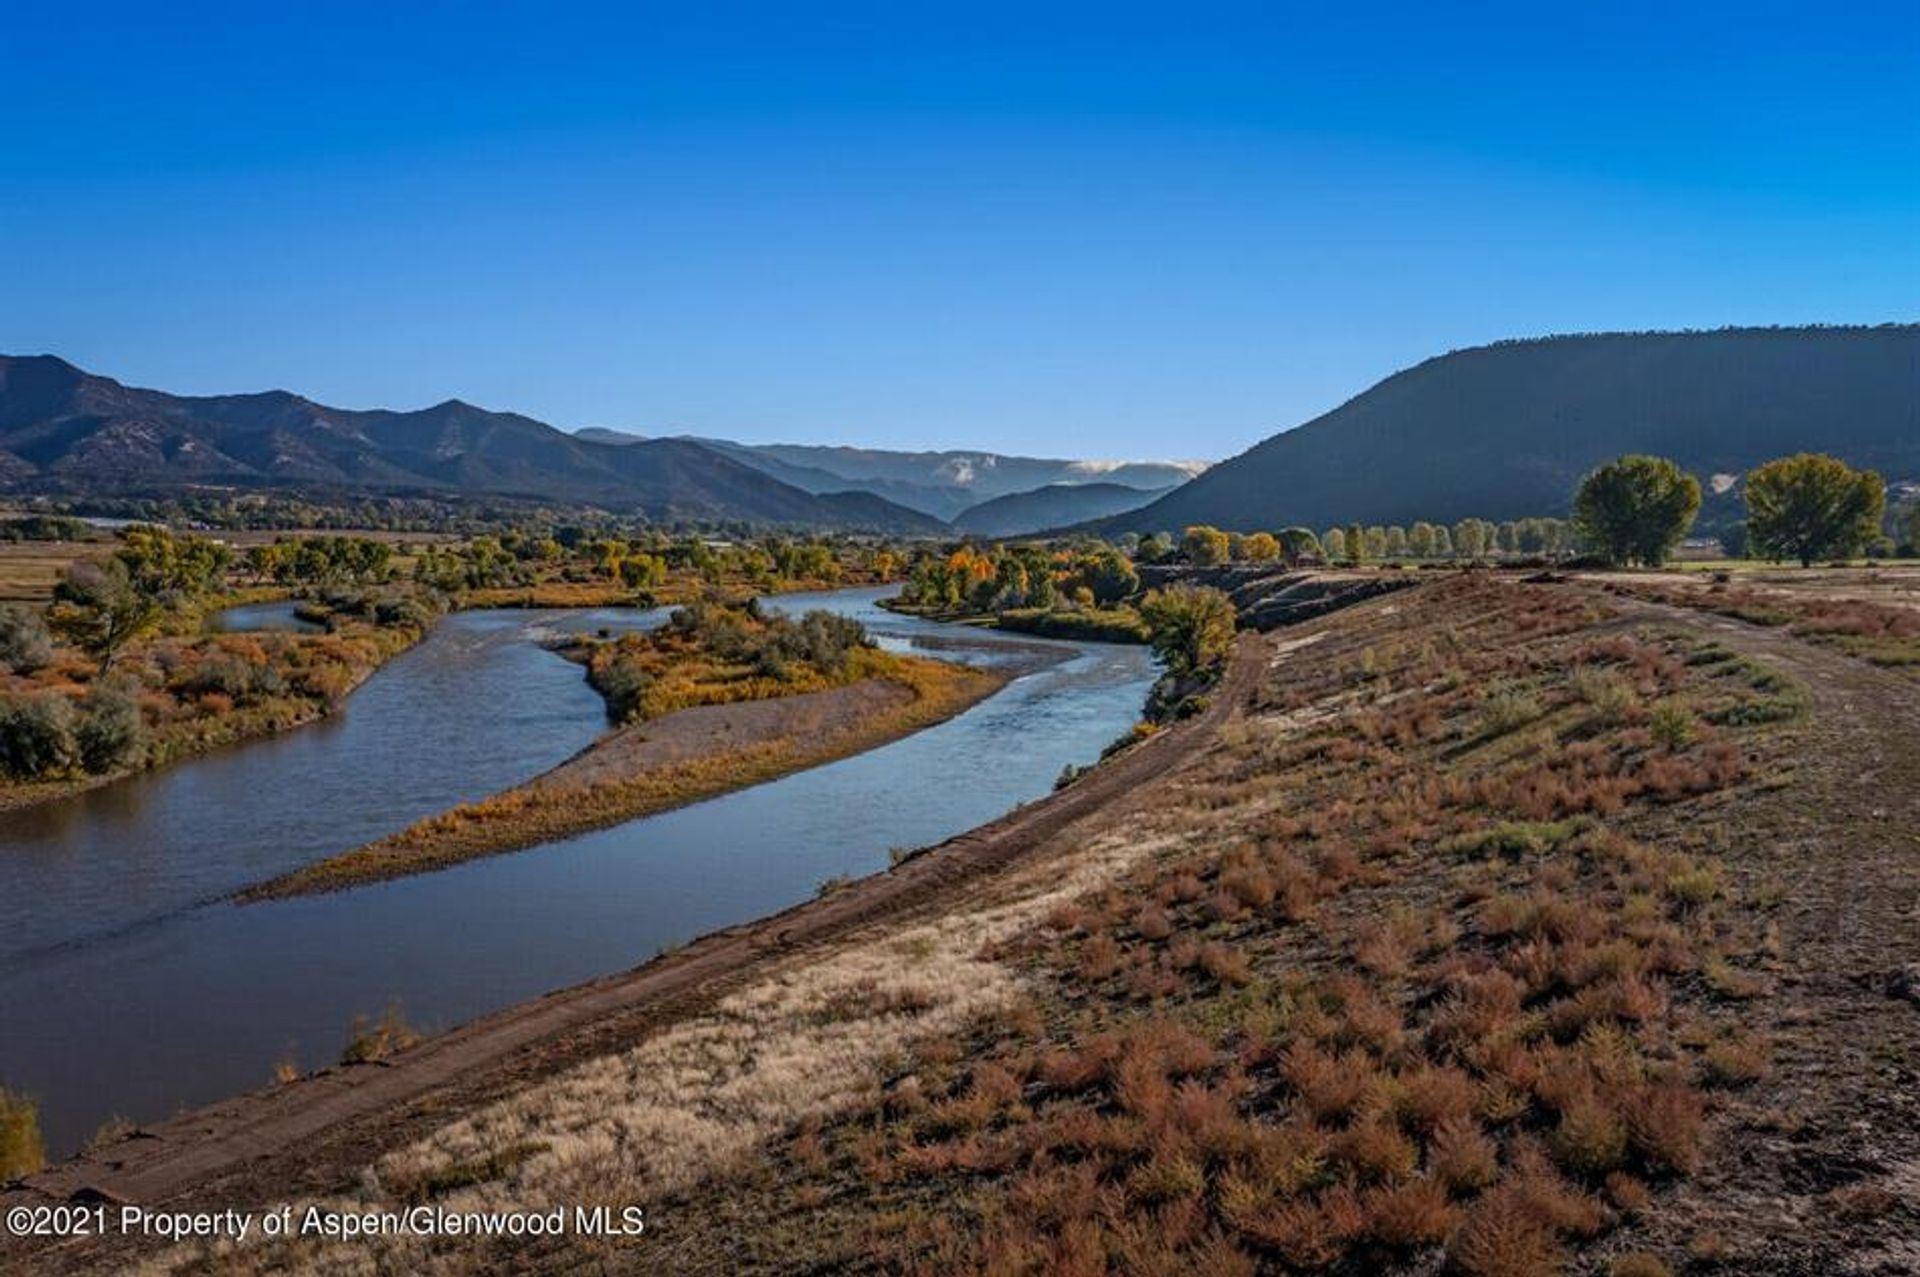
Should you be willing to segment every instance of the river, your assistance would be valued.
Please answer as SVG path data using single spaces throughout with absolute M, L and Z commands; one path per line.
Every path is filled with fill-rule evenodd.
M 0 817 L 0 1084 L 36 1098 L 51 1156 L 73 1152 L 109 1117 L 144 1122 L 266 1083 L 281 1059 L 308 1070 L 334 1061 L 356 1016 L 397 1004 L 417 1028 L 440 1029 L 557 988 L 631 967 L 671 944 L 805 900 L 827 878 L 884 869 L 890 848 L 936 842 L 1046 793 L 1065 764 L 1086 762 L 1137 718 L 1155 670 L 1144 648 L 1056 643 L 1070 658 L 1023 675 L 955 719 L 864 754 L 618 827 L 426 875 L 319 897 L 239 907 L 222 898 L 233 890 L 400 828 L 423 815 L 522 782 L 568 757 L 605 729 L 600 703 L 577 667 L 539 644 L 554 629 L 591 632 L 658 625 L 664 610 L 460 612 L 377 673 L 328 721 L 130 778 L 72 798 Z M 1001 663 L 1037 640 L 901 617 L 874 606 L 886 589 L 861 589 L 767 599 L 786 611 L 823 607 L 860 618 L 888 648 L 927 646 L 958 659 Z M 285 605 L 225 623 L 262 629 L 287 623 Z

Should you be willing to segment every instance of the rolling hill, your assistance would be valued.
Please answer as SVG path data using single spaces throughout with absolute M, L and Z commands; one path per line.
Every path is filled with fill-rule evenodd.
M 50 356 L 0 357 L 0 491 L 88 495 L 158 495 L 193 487 L 480 495 L 597 506 L 663 521 L 704 520 L 935 535 L 945 530 L 939 521 L 865 493 L 817 495 L 692 441 L 664 438 L 621 447 L 584 440 L 526 416 L 485 410 L 455 399 L 413 412 L 335 409 L 284 391 L 192 398 L 125 386 Z
M 1449 353 L 1395 374 L 1340 407 L 1218 465 L 1154 503 L 1095 523 L 1100 532 L 1175 530 L 1200 522 L 1242 531 L 1302 524 L 1316 528 L 1353 521 L 1386 524 L 1476 516 L 1495 520 L 1566 513 L 1577 480 L 1597 463 L 1627 451 L 1669 455 L 1700 477 L 1710 493 L 1706 521 L 1730 509 L 1738 493 L 1713 476 L 1733 478 L 1776 455 L 1821 450 L 1878 470 L 1890 481 L 1920 478 L 1920 324 L 1580 335 L 1507 342 Z
M 1073 525 L 1139 508 L 1173 490 L 1169 487 L 1148 490 L 1112 483 L 1052 484 L 1028 492 L 1014 493 L 986 500 L 961 512 L 951 522 L 956 531 L 986 537 L 1014 537 Z

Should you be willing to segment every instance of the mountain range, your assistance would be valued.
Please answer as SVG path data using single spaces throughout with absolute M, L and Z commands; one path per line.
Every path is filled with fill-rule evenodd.
M 896 457 L 900 474 L 937 474 L 924 454 L 865 452 L 850 449 L 762 448 L 689 438 L 640 439 L 607 431 L 571 434 L 521 414 L 490 411 L 454 399 L 417 412 L 334 408 L 285 391 L 219 396 L 184 396 L 126 386 L 51 356 L 0 356 L 0 492 L 94 495 L 162 495 L 187 489 L 223 488 L 499 497 L 539 502 L 592 505 L 662 521 L 738 521 L 764 525 L 867 530 L 891 534 L 936 536 L 950 532 L 943 509 L 957 513 L 979 497 L 949 499 L 937 484 L 894 480 L 886 470 Z M 964 453 L 986 473 L 1053 476 L 1081 464 Z M 815 454 L 860 456 L 852 475 L 840 475 L 787 458 Z M 1032 513 L 1045 524 L 1072 522 L 1087 514 L 1053 515 L 1042 502 Z M 916 497 L 941 491 L 940 499 L 902 503 L 888 497 L 890 487 Z M 1180 468 L 1148 466 L 1144 475 L 1186 474 Z M 1006 487 L 987 482 L 980 492 L 995 495 Z
M 1329 413 L 1267 439 L 1150 504 L 1089 525 L 1101 533 L 1174 531 L 1199 522 L 1236 530 L 1456 520 L 1471 516 L 1496 520 L 1567 513 L 1577 481 L 1593 466 L 1625 452 L 1668 456 L 1699 477 L 1708 494 L 1702 525 L 1737 516 L 1741 476 L 1765 460 L 1802 451 L 1825 452 L 1878 471 L 1891 482 L 1920 478 L 1920 324 L 1867 327 L 1732 328 L 1712 331 L 1590 334 L 1512 341 L 1452 352 L 1392 375 Z
M 1092 507 L 1107 503 L 1106 514 L 1145 503 L 1206 469 L 1206 463 L 1066 460 L 1014 456 L 981 451 L 905 451 L 817 445 L 751 444 L 694 436 L 679 436 L 726 453 L 794 486 L 820 494 L 854 487 L 960 526 L 959 515 L 995 498 L 1048 491 L 1062 500 L 1039 496 L 1024 505 L 1022 524 L 999 535 L 1016 535 L 1096 516 Z M 610 443 L 635 443 L 648 437 L 600 427 L 589 427 L 576 432 L 576 437 Z M 1138 494 L 1138 499 L 1109 491 L 1106 499 L 1080 502 L 1090 512 L 1072 516 L 1076 494 L 1096 485 Z M 1054 522 L 1026 523 L 1032 517 L 1053 518 Z

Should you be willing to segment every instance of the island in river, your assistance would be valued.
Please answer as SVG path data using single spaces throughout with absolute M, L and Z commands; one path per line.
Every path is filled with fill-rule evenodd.
M 796 621 L 750 604 L 736 609 L 703 603 L 676 610 L 666 626 L 608 641 L 576 639 L 565 652 L 582 663 L 620 725 L 572 758 L 531 781 L 416 821 L 403 829 L 242 891 L 239 900 L 254 901 L 310 894 L 426 872 L 603 828 L 858 753 L 951 717 L 1001 688 L 1013 672 L 878 650 L 859 623 L 819 610 Z M 1058 650 L 1036 649 L 1041 660 L 1062 659 Z

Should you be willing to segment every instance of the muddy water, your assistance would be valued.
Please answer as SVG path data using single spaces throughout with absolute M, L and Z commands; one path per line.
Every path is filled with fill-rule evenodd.
M 144 1121 L 265 1083 L 278 1060 L 314 1068 L 336 1057 L 353 1017 L 398 1003 L 413 1024 L 440 1028 L 564 985 L 634 966 L 667 945 L 795 903 L 835 874 L 864 874 L 886 866 L 889 848 L 934 842 L 1047 792 L 1065 764 L 1089 761 L 1136 718 L 1154 672 L 1142 648 L 1054 644 L 1068 659 L 1024 675 L 959 718 L 866 754 L 613 829 L 429 875 L 322 897 L 241 907 L 219 899 L 234 889 L 402 827 L 423 814 L 520 782 L 577 751 L 604 727 L 599 703 L 575 666 L 542 649 L 538 640 L 555 629 L 590 631 L 656 625 L 663 614 L 611 611 L 458 613 L 368 681 L 336 719 L 105 787 L 58 804 L 0 816 L 0 1084 L 37 1096 L 51 1153 L 69 1153 L 111 1116 Z M 924 646 L 958 660 L 1013 662 L 1035 641 L 896 617 L 873 606 L 880 589 L 779 597 L 780 608 L 828 607 L 863 619 L 890 648 Z

